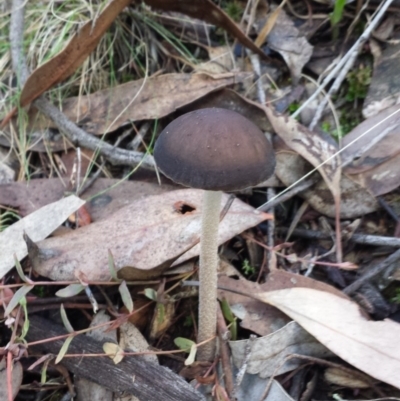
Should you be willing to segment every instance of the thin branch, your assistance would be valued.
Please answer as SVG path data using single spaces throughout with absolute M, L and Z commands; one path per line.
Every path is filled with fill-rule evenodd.
M 87 148 L 91 150 L 99 150 L 100 154 L 104 155 L 112 164 L 120 164 L 132 166 L 140 166 L 147 169 L 154 170 L 155 166 L 154 160 L 151 155 L 146 155 L 140 152 L 125 150 L 111 145 L 100 140 L 84 131 L 71 121 L 57 108 L 42 96 L 33 102 L 39 111 L 52 120 L 63 133 L 76 145 Z M 29 75 L 29 72 L 23 52 L 24 12 L 24 0 L 14 0 L 13 2 L 10 25 L 10 37 L 12 64 L 14 70 L 18 77 L 20 88 L 24 85 Z

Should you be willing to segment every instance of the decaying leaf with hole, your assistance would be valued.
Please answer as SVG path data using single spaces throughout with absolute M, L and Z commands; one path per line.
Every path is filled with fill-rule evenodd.
M 203 191 L 194 189 L 184 189 L 148 197 L 144 200 L 137 200 L 113 213 L 108 219 L 83 227 L 61 237 L 55 237 L 36 243 L 37 249 L 33 251 L 33 264 L 36 271 L 40 274 L 56 280 L 73 280 L 78 271 L 84 273 L 89 280 L 110 280 L 108 264 L 108 249 L 112 250 L 116 269 L 126 279 L 155 277 L 181 255 L 178 261 L 182 262 L 199 254 L 199 247 L 200 221 Z M 232 237 L 265 220 L 271 218 L 270 214 L 262 213 L 236 199 L 219 226 L 219 243 L 223 243 Z M 229 195 L 224 195 L 221 207 L 226 204 Z
M 176 186 L 165 184 L 159 185 L 157 182 L 133 181 L 104 178 L 98 178 L 82 195 L 82 199 L 88 199 L 86 206 L 93 221 L 98 221 L 106 218 L 115 211 L 125 206 L 134 200 L 147 196 L 159 194 L 175 189 Z M 16 208 L 21 216 L 26 216 L 42 207 L 63 197 L 66 190 L 66 183 L 58 178 L 47 178 L 45 179 L 35 179 L 28 182 L 15 182 L 5 185 L 0 185 L 0 204 Z

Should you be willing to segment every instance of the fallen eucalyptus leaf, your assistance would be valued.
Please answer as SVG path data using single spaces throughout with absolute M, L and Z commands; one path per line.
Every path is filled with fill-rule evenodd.
M 255 298 L 274 306 L 292 318 L 330 350 L 344 360 L 372 377 L 394 386 L 400 389 L 400 349 L 397 344 L 400 333 L 400 324 L 391 320 L 375 321 L 367 320 L 360 312 L 359 306 L 350 300 L 327 292 L 306 288 L 293 288 L 254 294 Z
M 172 262 L 182 262 L 199 254 L 199 241 L 203 191 L 195 189 L 182 189 L 137 200 L 115 212 L 106 219 L 75 230 L 60 237 L 49 238 L 36 244 L 37 249 L 30 253 L 34 269 L 40 274 L 55 280 L 74 280 L 78 272 L 85 274 L 88 280 L 110 280 L 110 274 L 108 263 L 108 250 L 112 251 L 118 276 L 123 273 L 124 279 L 129 279 L 153 277 L 168 268 Z M 260 212 L 236 198 L 219 226 L 219 240 L 220 244 L 249 228 L 271 217 L 271 215 Z M 226 203 L 229 195 L 223 195 L 221 209 Z
M 22 260 L 27 254 L 27 247 L 23 238 L 24 231 L 33 241 L 39 241 L 45 238 L 49 235 L 69 217 L 73 213 L 81 207 L 86 202 L 73 195 L 45 206 L 33 213 L 15 223 L 0 233 L 0 252 L 1 256 L 0 263 L 0 279 L 15 265 L 14 254 L 16 254 L 18 261 Z

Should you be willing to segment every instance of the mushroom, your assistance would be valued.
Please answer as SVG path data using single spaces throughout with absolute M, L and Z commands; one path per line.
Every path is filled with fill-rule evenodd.
M 198 342 L 202 342 L 215 336 L 216 330 L 217 302 L 218 233 L 222 191 L 235 191 L 259 184 L 269 178 L 273 173 L 275 165 L 275 158 L 272 146 L 258 127 L 240 114 L 226 109 L 216 108 L 206 108 L 184 114 L 169 124 L 161 133 L 155 144 L 154 157 L 160 171 L 173 181 L 184 186 L 205 190 L 203 201 L 200 244 L 199 295 L 199 311 Z M 215 341 L 211 341 L 199 348 L 198 360 L 213 360 L 215 352 Z

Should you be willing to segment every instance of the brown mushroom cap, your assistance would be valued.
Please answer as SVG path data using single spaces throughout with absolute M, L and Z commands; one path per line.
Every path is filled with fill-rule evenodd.
M 226 109 L 214 108 L 205 108 L 185 114 L 170 123 L 161 133 L 155 145 L 154 156 L 158 167 L 162 173 L 175 182 L 188 187 L 210 190 L 235 191 L 259 184 L 269 178 L 273 173 L 275 166 L 275 156 L 271 145 L 262 132 L 256 125 L 238 113 Z

